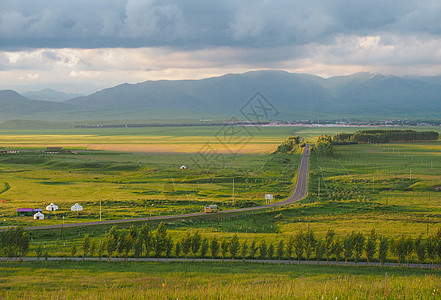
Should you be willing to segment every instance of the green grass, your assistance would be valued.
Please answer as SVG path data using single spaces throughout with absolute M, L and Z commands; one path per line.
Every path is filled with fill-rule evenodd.
M 99 197 L 103 199 L 103 219 L 111 219 L 140 217 L 201 211 L 202 206 L 216 202 L 224 209 L 240 207 L 242 203 L 264 204 L 263 194 L 271 192 L 280 200 L 289 195 L 299 158 L 298 153 L 287 156 L 275 156 L 267 154 L 245 154 L 228 156 L 225 168 L 214 169 L 189 166 L 187 171 L 179 170 L 179 166 L 191 160 L 194 153 L 133 153 L 94 151 L 84 151 L 79 155 L 46 156 L 34 150 L 23 150 L 20 156 L 0 156 L 0 171 L 3 184 L 8 183 L 11 188 L 1 196 L 7 201 L 1 204 L 1 225 L 36 224 L 32 219 L 15 217 L 15 208 L 24 206 L 43 207 L 52 201 L 61 207 L 60 211 L 51 219 L 37 224 L 60 224 L 64 214 L 66 223 L 99 219 Z M 374 227 L 379 233 L 391 236 L 406 234 L 434 233 L 441 219 L 441 200 L 439 187 L 440 154 L 441 146 L 439 142 L 432 143 L 336 146 L 334 157 L 323 157 L 311 156 L 309 190 L 308 198 L 300 203 L 275 211 L 231 216 L 217 224 L 217 220 L 191 221 L 182 222 L 172 221 L 171 228 L 180 232 L 196 229 L 204 230 L 207 235 L 213 234 L 229 236 L 238 231 L 242 238 L 251 239 L 255 236 L 275 240 L 296 233 L 298 229 L 313 228 L 320 238 L 328 228 L 334 229 L 340 237 L 353 230 L 367 233 Z M 68 208 L 76 202 L 80 203 L 87 209 L 78 215 L 70 213 Z M 186 134 L 194 136 L 196 131 L 208 133 L 214 128 L 189 128 Z M 81 238 L 83 233 L 95 231 L 91 228 L 80 231 L 80 236 L 73 228 L 72 238 Z M 262 130 L 262 136 L 287 129 L 271 128 Z M 316 134 L 318 129 L 302 129 L 308 137 Z M 233 176 L 235 180 L 235 204 L 231 203 Z M 333 128 L 319 128 L 328 133 L 342 130 Z M 123 135 L 124 128 L 114 129 L 114 135 Z M 104 227 L 95 237 L 103 236 L 108 227 Z M 318 198 L 318 177 L 321 184 L 321 192 Z M 69 231 L 65 228 L 65 235 L 69 236 Z M 56 232 L 52 240 L 59 238 Z M 128 129 L 137 132 L 140 128 Z
M 36 223 L 30 218 L 19 218 L 15 216 L 17 208 L 29 207 L 44 208 L 51 202 L 56 203 L 60 208 L 58 212 L 46 214 L 52 219 L 41 221 L 37 224 L 61 224 L 61 216 L 65 216 L 65 223 L 99 219 L 99 199 L 102 199 L 104 220 L 113 219 L 143 217 L 154 215 L 174 214 L 201 211 L 203 206 L 214 203 L 226 208 L 241 207 L 245 204 L 255 205 L 264 203 L 264 193 L 273 193 L 276 199 L 283 199 L 289 195 L 300 154 L 279 155 L 263 154 L 222 154 L 226 164 L 215 168 L 205 165 L 202 157 L 201 162 L 195 153 L 137 153 L 82 150 L 78 155 L 69 154 L 49 155 L 34 149 L 22 149 L 20 154 L 0 155 L 0 164 L 1 184 L 11 187 L 1 195 L 4 201 L 0 209 L 0 227 L 21 224 L 27 225 Z M 70 207 L 77 202 L 82 204 L 85 209 L 80 215 L 70 213 Z M 235 181 L 235 204 L 231 203 L 233 177 Z M 188 165 L 188 170 L 178 169 L 183 164 Z
M 392 268 L 346 267 L 335 266 L 319 267 L 312 265 L 270 265 L 231 263 L 138 263 L 68 262 L 42 262 L 0 263 L 2 278 L 0 282 L 0 298 L 5 299 L 25 298 L 31 296 L 40 299 L 62 298 L 66 299 L 91 298 L 114 299 L 118 298 L 143 299 L 315 299 L 367 299 L 397 298 L 416 299 L 436 299 L 441 296 L 439 270 L 415 270 Z

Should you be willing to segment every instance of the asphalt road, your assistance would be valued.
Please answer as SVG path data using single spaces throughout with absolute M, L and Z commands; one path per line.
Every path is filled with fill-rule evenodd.
M 306 145 L 302 157 L 298 173 L 296 186 L 292 195 L 285 200 L 267 205 L 220 211 L 217 213 L 224 214 L 247 211 L 257 210 L 276 207 L 291 204 L 301 200 L 306 197 L 307 193 L 308 175 L 308 169 L 310 149 L 310 145 Z M 195 217 L 203 215 L 207 215 L 207 213 L 199 212 L 200 213 L 195 213 L 175 215 L 169 215 L 138 218 L 129 219 L 111 220 L 91 222 L 75 223 L 52 225 L 25 227 L 26 230 L 47 229 L 74 227 L 83 226 L 88 226 L 108 224 L 115 224 L 120 223 L 141 221 L 152 220 L 164 220 L 186 218 L 191 217 Z

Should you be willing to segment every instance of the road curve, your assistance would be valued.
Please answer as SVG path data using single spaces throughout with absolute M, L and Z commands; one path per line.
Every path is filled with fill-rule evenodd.
M 256 210 L 281 206 L 291 204 L 301 200 L 306 197 L 307 193 L 308 175 L 308 169 L 310 149 L 310 145 L 306 145 L 302 156 L 300 166 L 298 172 L 296 185 L 293 194 L 285 200 L 267 205 L 252 207 L 219 211 L 220 214 L 223 214 L 239 212 Z M 158 216 L 139 218 L 101 221 L 78 223 L 39 226 L 25 227 L 26 230 L 49 229 L 53 229 L 62 227 L 66 228 L 68 227 L 89 226 L 96 225 L 115 224 L 120 223 L 141 221 L 152 220 L 163 220 L 176 219 L 206 215 L 206 213 L 198 212 L 198 213 Z

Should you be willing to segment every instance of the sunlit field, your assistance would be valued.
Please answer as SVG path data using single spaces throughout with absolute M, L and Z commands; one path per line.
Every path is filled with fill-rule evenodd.
M 0 284 L 0 298 L 7 299 L 28 298 L 29 293 L 36 293 L 32 298 L 45 299 L 61 298 L 66 299 L 91 298 L 116 299 L 208 299 L 310 299 L 371 298 L 380 299 L 384 298 L 429 299 L 439 298 L 441 291 L 439 285 L 440 275 L 438 271 L 420 270 L 402 270 L 394 268 L 357 268 L 302 266 L 217 263 L 126 263 L 86 262 L 35 262 L 33 263 L 0 263 L 2 270 L 2 280 Z
M 3 132 L 0 136 L 1 146 L 5 149 L 20 149 L 19 154 L 0 154 L 0 226 L 73 223 L 99 220 L 99 207 L 101 198 L 103 220 L 143 217 L 144 222 L 118 224 L 118 229 L 148 224 L 153 232 L 160 222 L 147 220 L 151 216 L 202 211 L 203 206 L 216 203 L 222 209 L 265 204 L 264 193 L 273 193 L 276 202 L 291 195 L 301 154 L 300 149 L 290 154 L 271 154 L 287 136 L 299 134 L 311 143 L 318 134 L 354 131 L 358 128 L 306 128 L 285 127 L 253 128 L 253 136 L 248 138 L 242 130 L 237 140 L 219 140 L 219 127 L 200 128 L 147 128 L 123 129 L 71 129 L 64 133 L 51 130 L 44 132 Z M 200 233 L 202 238 L 230 241 L 236 234 L 240 243 L 266 243 L 275 246 L 302 231 L 312 230 L 317 239 L 323 239 L 330 228 L 339 240 L 351 232 L 362 232 L 366 237 L 373 228 L 379 234 L 393 239 L 403 235 L 416 239 L 419 234 L 425 240 L 441 227 L 441 142 L 424 143 L 366 144 L 335 146 L 334 155 L 329 157 L 311 153 L 308 198 L 289 206 L 244 213 L 212 215 L 191 219 L 174 219 L 166 222 L 167 235 L 175 245 L 188 234 Z M 230 263 L 231 255 L 227 253 L 225 262 L 183 263 L 109 263 L 104 252 L 103 262 L 50 262 L 1 262 L 0 269 L 3 276 L 0 285 L 0 299 L 26 298 L 31 290 L 46 298 L 129 298 L 138 299 L 175 298 L 262 299 L 287 298 L 291 299 L 320 298 L 417 298 L 436 299 L 440 297 L 439 270 L 397 268 L 254 264 Z M 31 241 L 28 256 L 37 256 L 38 249 L 42 249 L 50 256 L 71 257 L 74 246 L 79 248 L 76 257 L 81 256 L 85 233 L 97 245 L 104 241 L 112 225 L 106 225 L 28 231 Z M 47 219 L 37 221 L 29 217 L 16 217 L 16 209 L 22 207 L 43 208 L 52 201 L 61 208 L 56 212 L 44 212 Z M 40 152 L 47 146 L 61 146 L 79 153 L 47 154 Z M 83 205 L 84 211 L 74 214 L 69 208 L 75 203 Z M 390 252 L 388 262 L 397 262 L 397 256 Z M 418 260 L 414 252 L 409 258 L 412 263 Z M 189 259 L 202 256 L 198 253 L 189 255 Z
M 106 220 L 203 211 L 202 206 L 215 203 L 225 208 L 264 204 L 264 193 L 272 193 L 277 201 L 286 198 L 291 192 L 300 154 L 278 155 L 271 154 L 287 136 L 298 134 L 310 140 L 320 133 L 332 134 L 343 131 L 353 131 L 359 128 L 250 127 L 236 132 L 234 141 L 225 139 L 224 127 L 202 127 L 110 128 L 48 130 L 7 130 L 0 134 L 1 145 L 9 149 L 20 149 L 20 154 L 0 154 L 0 172 L 1 226 L 60 223 L 63 215 L 65 223 L 99 220 L 99 199 L 102 203 L 102 218 Z M 439 191 L 436 187 L 440 168 L 440 143 L 368 145 L 336 146 L 335 155 L 331 158 L 311 156 L 309 196 L 303 203 L 302 213 L 314 211 L 314 226 L 324 230 L 330 221 L 341 232 L 358 227 L 368 230 L 378 222 L 388 225 L 382 227 L 416 232 L 438 221 Z M 55 213 L 47 213 L 48 219 L 36 222 L 30 217 L 16 217 L 16 208 L 43 208 L 52 202 L 61 208 Z M 43 145 L 79 150 L 79 154 L 42 154 Z M 136 151 L 113 151 L 89 150 L 94 147 L 116 147 L 137 148 Z M 284 212 L 292 223 L 294 215 L 304 225 L 312 221 L 311 216 L 297 217 L 298 211 L 292 213 Z M 77 214 L 69 211 L 74 203 L 84 205 L 84 211 Z M 146 151 L 148 147 L 168 148 L 161 153 Z M 286 224 L 280 228 L 293 233 L 297 226 Z M 188 166 L 187 170 L 180 170 L 181 165 Z M 320 197 L 317 183 L 320 176 Z M 263 144 L 268 150 L 258 150 Z M 233 203 L 233 177 L 235 186 Z M 400 218 L 389 217 L 394 214 Z M 5 145 L 17 145 L 12 148 Z M 364 217 L 358 218 L 360 212 Z

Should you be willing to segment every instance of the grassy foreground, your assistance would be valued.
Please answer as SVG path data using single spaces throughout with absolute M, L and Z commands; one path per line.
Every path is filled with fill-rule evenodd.
M 86 262 L 26 262 L 0 263 L 0 299 L 30 298 L 37 299 L 76 299 L 80 298 L 97 299 L 253 299 L 387 299 L 437 299 L 441 298 L 440 280 L 441 275 L 439 270 L 415 270 L 391 268 L 347 267 L 332 266 L 326 267 L 319 267 L 311 265 L 273 265 L 217 263 L 129 263 Z

